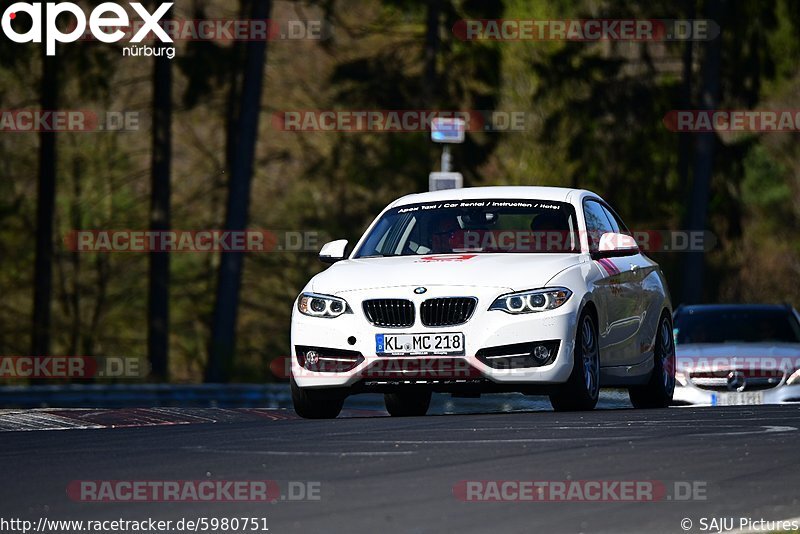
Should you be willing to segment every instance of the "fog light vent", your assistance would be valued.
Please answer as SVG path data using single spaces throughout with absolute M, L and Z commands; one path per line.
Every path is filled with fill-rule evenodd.
M 490 347 L 479 350 L 476 355 L 481 362 L 495 369 L 510 369 L 538 367 L 551 364 L 556 358 L 560 344 L 559 340 L 549 340 Z

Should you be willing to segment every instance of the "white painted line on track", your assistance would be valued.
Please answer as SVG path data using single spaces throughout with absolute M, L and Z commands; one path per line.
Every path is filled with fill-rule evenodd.
M 696 434 L 689 434 L 686 436 L 711 436 L 715 437 L 724 436 L 737 436 L 744 435 L 763 434 L 776 433 L 793 432 L 798 430 L 798 428 L 790 426 L 773 426 L 769 425 L 767 426 L 762 426 L 760 430 L 745 430 L 737 432 L 719 432 Z
M 198 452 L 220 454 L 268 455 L 281 456 L 325 456 L 336 457 L 361 456 L 365 457 L 382 456 L 403 456 L 416 454 L 416 451 L 344 451 L 340 452 L 334 451 L 282 451 L 260 450 L 246 450 L 224 449 L 208 448 L 201 446 L 195 447 L 184 447 L 181 449 L 193 452 Z
M 371 444 L 407 444 L 411 445 L 428 444 L 486 444 L 541 443 L 575 441 L 632 441 L 642 439 L 649 439 L 655 437 L 648 435 L 627 435 L 625 436 L 607 436 L 591 437 L 569 436 L 549 438 L 518 438 L 496 439 L 466 439 L 454 440 L 444 439 L 440 440 L 434 439 L 410 440 L 374 440 L 370 439 L 360 440 L 337 440 L 338 444 L 344 442 Z M 755 430 L 745 430 L 730 432 L 692 433 L 683 435 L 683 437 L 728 436 L 750 435 L 775 433 L 794 432 L 799 429 L 791 426 L 783 426 L 767 425 Z
M 540 432 L 544 430 L 577 430 L 581 431 L 602 430 L 629 430 L 637 424 L 641 424 L 646 422 L 637 422 L 633 423 L 612 425 L 595 424 L 570 426 L 549 426 L 544 424 L 540 426 L 528 427 L 503 426 L 493 427 L 423 427 L 410 429 L 416 432 L 473 432 L 496 431 L 535 431 Z M 657 422 L 652 422 L 652 426 L 658 426 L 666 430 L 676 426 L 684 429 L 686 424 L 672 425 L 673 421 L 663 422 L 659 421 Z M 355 431 L 342 432 L 325 433 L 325 437 L 340 436 L 357 435 L 362 433 Z M 372 428 L 369 433 L 395 432 L 399 429 L 392 427 Z M 724 424 L 722 425 L 713 425 L 713 428 L 742 428 L 741 424 Z M 687 422 L 697 423 L 697 421 L 685 421 Z
M 550 438 L 520 438 L 498 439 L 473 439 L 451 440 L 339 440 L 338 443 L 347 442 L 377 444 L 491 444 L 514 443 L 539 443 L 573 441 L 628 441 L 652 436 L 612 436 L 610 437 L 572 437 Z

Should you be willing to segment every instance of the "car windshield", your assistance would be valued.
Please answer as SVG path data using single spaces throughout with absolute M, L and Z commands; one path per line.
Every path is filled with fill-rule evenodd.
M 674 325 L 676 332 L 676 340 L 677 344 L 702 343 L 730 343 L 741 342 L 750 343 L 767 342 L 800 343 L 800 325 L 790 309 L 769 309 L 743 308 L 741 309 L 692 310 L 680 312 L 676 315 Z
M 570 204 L 550 201 L 509 199 L 481 199 L 444 201 L 401 206 L 387 211 L 373 227 L 354 257 L 358 258 L 431 254 L 468 253 L 516 253 L 577 252 L 580 246 L 576 238 L 575 212 Z

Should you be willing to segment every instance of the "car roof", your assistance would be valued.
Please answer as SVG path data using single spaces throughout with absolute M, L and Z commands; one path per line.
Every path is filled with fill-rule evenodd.
M 793 308 L 787 304 L 756 304 L 735 303 L 731 304 L 707 304 L 685 305 L 680 306 L 675 313 L 693 313 L 697 312 L 706 313 L 710 313 L 732 311 L 789 311 Z
M 491 186 L 487 187 L 476 187 L 442 190 L 438 191 L 412 194 L 402 197 L 392 203 L 391 207 L 420 203 L 453 200 L 500 199 L 522 199 L 567 202 L 571 193 L 584 193 L 594 196 L 598 196 L 588 191 L 570 188 L 539 186 Z

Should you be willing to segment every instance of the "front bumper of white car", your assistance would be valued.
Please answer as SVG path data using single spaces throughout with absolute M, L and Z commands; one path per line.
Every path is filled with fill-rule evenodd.
M 736 391 L 729 391 L 723 388 L 711 389 L 704 389 L 688 381 L 682 376 L 677 378 L 673 400 L 673 404 L 710 405 L 736 405 L 759 404 L 777 404 L 791 402 L 800 402 L 800 384 L 794 384 L 788 385 L 784 382 L 768 389 Z
M 340 292 L 336 296 L 346 300 L 352 312 L 334 318 L 320 318 L 303 315 L 294 307 L 291 333 L 292 355 L 292 375 L 299 387 L 318 388 L 415 384 L 468 383 L 539 385 L 558 384 L 566 381 L 572 369 L 575 332 L 580 303 L 576 295 L 554 310 L 516 315 L 488 308 L 498 296 L 511 292 L 507 287 L 435 286 L 427 288 L 424 294 L 414 294 L 415 287 L 398 287 Z M 419 353 L 407 355 L 377 355 L 376 334 L 422 334 L 426 333 L 462 333 L 464 341 L 463 354 L 447 354 Z M 424 326 L 420 311 L 422 303 L 428 299 L 470 297 L 477 299 L 474 311 L 466 323 L 439 327 Z M 364 301 L 372 299 L 405 299 L 412 302 L 415 313 L 413 325 L 401 328 L 376 327 L 369 321 L 363 307 Z M 542 342 L 552 349 L 552 355 L 544 365 L 522 367 L 519 360 L 510 356 L 528 350 Z M 315 360 L 327 359 L 331 366 L 325 371 L 319 371 L 319 364 L 313 365 L 304 360 L 308 351 L 313 351 Z

